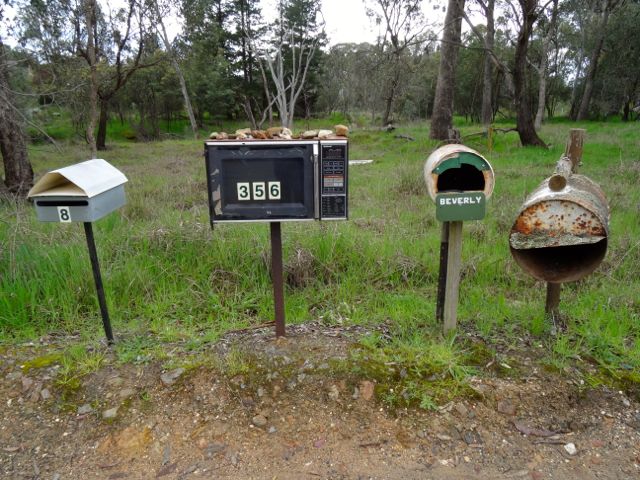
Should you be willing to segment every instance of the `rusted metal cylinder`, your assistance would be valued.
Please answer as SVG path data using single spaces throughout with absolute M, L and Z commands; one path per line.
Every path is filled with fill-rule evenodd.
M 424 176 L 428 192 L 431 198 L 435 200 L 436 194 L 447 192 L 463 192 L 476 191 L 483 192 L 487 199 L 491 196 L 495 183 L 494 172 L 488 161 L 476 151 L 463 145 L 457 144 L 449 144 L 435 150 L 428 158 L 424 167 Z
M 528 273 L 537 279 L 553 283 L 559 283 L 575 281 L 593 272 L 601 262 L 606 254 L 609 229 L 609 207 L 603 192 L 598 185 L 587 177 L 582 175 L 570 175 L 567 180 L 566 187 L 559 191 L 551 190 L 548 178 L 526 199 L 511 230 L 510 237 L 510 250 L 517 263 Z

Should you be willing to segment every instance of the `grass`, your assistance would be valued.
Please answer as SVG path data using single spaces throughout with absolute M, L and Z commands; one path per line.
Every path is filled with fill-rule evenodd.
M 468 144 L 486 156 L 496 171 L 496 186 L 485 221 L 464 224 L 463 271 L 459 309 L 459 329 L 481 339 L 488 351 L 530 336 L 543 344 L 547 363 L 559 369 L 574 362 L 593 362 L 613 377 L 640 368 L 640 223 L 640 140 L 638 124 L 613 122 L 575 124 L 559 121 L 544 126 L 541 135 L 552 147 L 548 150 L 519 147 L 516 133 L 497 134 L 491 151 L 483 137 L 472 137 Z M 350 181 L 350 222 L 284 224 L 284 261 L 294 269 L 298 251 L 311 254 L 302 283 L 291 282 L 286 289 L 286 313 L 289 324 L 319 319 L 330 324 L 389 324 L 392 339 L 365 340 L 354 352 L 352 368 L 368 375 L 383 375 L 363 367 L 367 357 L 372 365 L 399 362 L 410 373 L 399 378 L 401 370 L 381 377 L 380 384 L 395 385 L 389 403 L 431 405 L 441 400 L 443 391 L 426 390 L 424 379 L 437 375 L 454 392 L 474 370 L 473 348 L 461 333 L 456 339 L 443 337 L 434 318 L 440 232 L 433 205 L 425 191 L 421 167 L 435 146 L 424 123 L 402 125 L 393 133 L 361 128 L 351 133 L 351 159 L 374 159 L 374 165 L 352 167 Z M 272 319 L 272 294 L 268 265 L 268 228 L 265 224 L 225 225 L 210 229 L 201 141 L 179 140 L 145 143 L 116 140 L 102 156 L 127 174 L 127 206 L 96 223 L 94 228 L 111 317 L 119 342 L 116 348 L 117 361 L 136 362 L 167 358 L 165 343 L 179 344 L 185 351 L 196 352 L 230 330 L 259 324 Z M 79 333 L 79 345 L 90 344 L 103 336 L 82 226 L 38 223 L 31 204 L 0 203 L 0 342 L 19 343 L 41 335 Z M 544 285 L 530 278 L 513 262 L 508 249 L 508 232 L 525 197 L 550 173 L 563 150 L 569 129 L 577 126 L 588 129 L 582 172 L 601 184 L 611 205 L 610 243 L 606 259 L 596 273 L 576 283 L 563 286 L 561 308 L 568 325 L 567 331 L 551 336 L 551 325 L 544 317 Z M 51 169 L 87 159 L 87 151 L 81 144 L 65 143 L 63 156 L 44 144 L 33 145 L 30 154 L 38 176 Z M 481 130 L 478 125 L 462 124 L 462 135 Z M 415 142 L 394 138 L 398 132 L 415 138 Z M 324 125 L 317 119 L 309 127 Z

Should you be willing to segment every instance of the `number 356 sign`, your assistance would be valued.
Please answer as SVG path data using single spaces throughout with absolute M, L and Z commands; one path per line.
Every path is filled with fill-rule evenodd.
M 280 200 L 281 196 L 281 189 L 280 182 L 275 181 L 273 182 L 240 182 L 236 184 L 238 200 L 241 201 L 248 201 L 252 200 L 256 201 L 265 200 Z

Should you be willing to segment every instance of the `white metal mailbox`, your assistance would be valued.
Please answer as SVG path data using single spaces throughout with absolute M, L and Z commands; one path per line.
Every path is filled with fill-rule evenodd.
M 126 203 L 124 185 L 128 181 L 124 174 L 103 159 L 93 159 L 49 172 L 38 181 L 29 192 L 28 197 L 34 199 L 38 220 L 50 222 L 93 222 L 122 206 Z

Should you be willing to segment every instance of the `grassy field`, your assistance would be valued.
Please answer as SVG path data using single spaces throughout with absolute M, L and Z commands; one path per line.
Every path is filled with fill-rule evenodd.
M 640 363 L 640 124 L 615 122 L 575 124 L 560 121 L 547 124 L 540 135 L 552 146 L 549 150 L 520 147 L 516 133 L 498 134 L 490 151 L 485 138 L 471 137 L 467 145 L 480 151 L 493 164 L 497 184 L 484 221 L 464 223 L 463 268 L 457 336 L 445 338 L 434 318 L 440 231 L 422 176 L 423 163 L 436 144 L 429 140 L 426 124 L 406 124 L 391 133 L 355 128 L 350 139 L 351 159 L 374 159 L 373 165 L 353 166 L 350 172 L 350 222 L 285 224 L 283 228 L 284 255 L 289 282 L 285 292 L 287 323 L 320 320 L 329 324 L 389 324 L 392 340 L 374 334 L 355 349 L 352 368 L 366 375 L 381 375 L 376 366 L 398 361 L 411 373 L 390 378 L 406 395 L 388 400 L 430 406 L 442 396 L 420 382 L 438 373 L 446 382 L 439 387 L 460 386 L 501 345 L 521 346 L 524 339 L 542 350 L 545 365 L 562 370 L 572 365 L 595 364 L 609 378 L 635 381 Z M 167 357 L 167 342 L 182 351 L 196 353 L 228 331 L 259 324 L 272 319 L 272 294 L 269 272 L 269 230 L 267 224 L 209 226 L 202 141 L 173 140 L 151 143 L 122 141 L 113 142 L 102 156 L 127 174 L 127 206 L 94 225 L 109 307 L 118 342 L 116 349 L 118 361 L 142 361 Z M 38 223 L 30 203 L 0 203 L 0 341 L 10 344 L 30 340 L 45 334 L 75 334 L 74 356 L 103 337 L 82 225 Z M 554 169 L 571 127 L 587 128 L 582 172 L 601 184 L 611 205 L 609 252 L 600 268 L 587 279 L 563 287 L 561 308 L 569 326 L 566 332 L 554 333 L 544 315 L 545 286 L 524 274 L 511 258 L 508 247 L 508 233 L 524 198 Z M 37 174 L 88 158 L 85 146 L 69 143 L 59 152 L 44 144 L 32 146 L 31 157 Z M 460 125 L 463 135 L 482 130 L 478 125 Z M 412 136 L 415 141 L 394 138 L 397 133 Z

